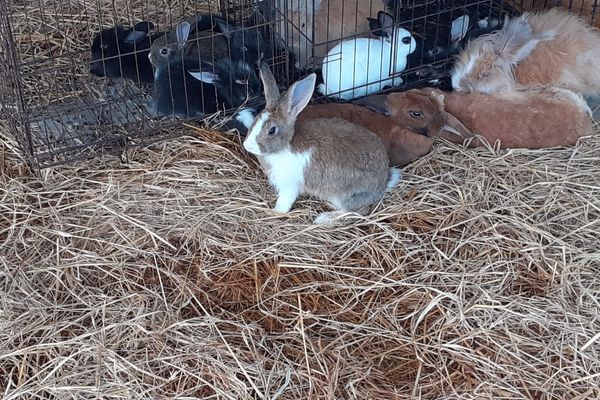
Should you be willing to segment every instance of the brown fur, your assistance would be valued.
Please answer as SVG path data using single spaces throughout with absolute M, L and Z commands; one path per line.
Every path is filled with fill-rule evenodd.
M 306 107 L 299 115 L 297 121 L 301 122 L 318 118 L 340 118 L 363 127 L 376 134 L 383 142 L 386 148 L 390 164 L 393 166 L 402 166 L 428 153 L 433 145 L 433 139 L 429 137 L 419 134 L 405 126 L 400 126 L 391 119 L 370 110 L 366 108 L 351 104 L 325 104 L 321 105 L 315 105 Z
M 379 198 L 383 195 L 388 177 L 388 160 L 385 154 L 386 150 L 381 140 L 370 131 L 340 118 L 319 118 L 308 120 L 296 124 L 295 131 L 291 144 L 292 150 L 297 152 L 313 149 L 313 154 L 310 168 L 305 169 L 305 188 L 306 193 L 328 199 L 338 196 L 342 193 L 351 193 L 357 190 L 356 182 L 361 181 L 361 192 L 375 193 Z M 352 171 L 352 178 L 348 179 L 348 172 Z
M 285 8 L 279 8 L 287 11 L 286 17 L 281 19 L 279 26 L 280 32 L 289 34 L 281 36 L 290 38 L 286 44 L 292 51 L 295 56 L 299 68 L 303 68 L 309 65 L 311 54 L 311 42 L 315 45 L 314 57 L 321 60 L 330 49 L 339 43 L 340 39 L 354 36 L 367 36 L 370 31 L 367 17 L 376 18 L 378 11 L 385 10 L 385 2 L 381 0 L 325 0 L 315 1 L 316 13 L 312 9 L 312 0 L 309 0 L 309 5 L 302 7 L 297 6 L 297 0 L 291 0 L 292 3 Z M 289 0 L 279 0 L 280 4 L 285 5 Z M 314 13 L 314 29 L 313 26 L 313 15 Z
M 453 75 L 467 66 L 472 59 L 476 60 L 474 67 L 455 87 L 459 90 L 469 92 L 474 91 L 488 93 L 496 92 L 518 86 L 549 85 L 570 89 L 588 96 L 600 95 L 600 32 L 572 14 L 557 8 L 543 12 L 524 15 L 520 18 L 531 26 L 534 36 L 549 32 L 555 32 L 554 39 L 540 41 L 529 55 L 511 66 L 498 62 L 502 55 L 491 49 L 496 41 L 503 37 L 498 34 L 482 36 L 470 42 L 462 52 L 458 55 Z
M 470 130 L 483 136 L 490 144 L 500 140 L 500 148 L 526 148 L 535 149 L 574 145 L 582 137 L 594 133 L 589 109 L 581 97 L 563 89 L 545 88 L 531 88 L 529 89 L 490 95 L 475 93 L 468 94 L 455 92 L 451 93 L 443 93 L 445 111 L 453 115 Z M 390 110 L 402 110 L 408 106 L 415 107 L 421 106 L 400 93 L 393 93 L 387 96 Z M 419 91 L 430 96 L 439 96 L 442 92 L 436 89 L 427 88 Z M 455 135 L 444 136 L 453 141 L 460 142 Z M 474 139 L 471 144 L 472 147 L 483 145 Z

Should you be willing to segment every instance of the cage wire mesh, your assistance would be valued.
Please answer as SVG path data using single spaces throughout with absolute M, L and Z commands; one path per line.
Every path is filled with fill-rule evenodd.
M 351 98 L 365 93 L 365 88 L 376 91 L 442 83 L 448 77 L 454 46 L 457 21 L 461 21 L 460 40 L 467 40 L 471 32 L 500 25 L 504 15 L 559 6 L 568 7 L 597 25 L 596 0 L 547 1 L 459 0 L 234 0 L 217 1 L 99 0 L 91 2 L 80 0 L 0 0 L 0 117 L 33 166 L 43 167 L 114 151 L 170 135 L 170 127 L 182 120 L 201 119 L 216 113 L 227 114 L 244 105 L 261 107 L 261 90 L 256 73 L 256 61 L 263 53 L 283 90 L 307 72 L 316 71 L 320 85 L 331 75 L 351 81 Z M 393 47 L 388 64 L 380 61 L 380 75 L 364 84 L 357 84 L 358 71 L 336 71 L 330 62 L 335 55 L 331 52 L 341 43 L 364 38 L 379 39 L 389 26 L 383 26 L 377 16 L 384 10 L 392 20 L 392 29 L 402 28 L 407 37 L 408 54 L 398 54 L 398 49 Z M 151 43 L 161 43 L 173 52 L 163 61 L 161 53 L 155 53 L 160 66 L 150 65 L 148 55 Z M 177 53 L 177 31 L 185 20 L 191 25 L 182 52 Z M 340 100 L 341 88 L 336 92 L 322 86 L 314 100 L 331 101 Z M 380 48 L 378 53 L 357 54 L 368 65 L 385 56 Z M 117 79 L 108 72 L 112 68 L 128 79 Z M 166 99 L 166 111 L 159 109 L 157 98 Z M 119 38 L 116 45 L 111 37 Z

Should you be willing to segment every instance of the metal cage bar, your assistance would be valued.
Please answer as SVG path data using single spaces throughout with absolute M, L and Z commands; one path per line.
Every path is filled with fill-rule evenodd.
M 189 46 L 214 48 L 225 35 L 229 57 L 233 59 L 233 36 L 242 32 L 243 48 L 247 45 L 245 33 L 254 28 L 264 39 L 263 50 L 282 89 L 311 70 L 320 73 L 326 53 L 342 41 L 373 36 L 364 14 L 374 17 L 383 9 L 391 13 L 396 27 L 406 28 L 417 41 L 425 38 L 442 47 L 450 45 L 447 32 L 452 21 L 464 12 L 479 18 L 499 18 L 506 13 L 516 15 L 524 11 L 560 6 L 567 7 L 600 26 L 596 13 L 598 0 L 313 0 L 184 0 L 167 10 L 158 0 L 98 0 L 75 3 L 62 0 L 35 0 L 31 2 L 0 0 L 0 117 L 32 165 L 41 167 L 90 157 L 105 152 L 116 152 L 127 146 L 141 144 L 166 137 L 169 128 L 179 123 L 182 118 L 156 114 L 151 105 L 157 84 L 139 82 L 143 63 L 147 63 L 147 49 L 135 42 L 131 49 L 120 48 L 116 54 L 103 56 L 101 60 L 103 67 L 116 60 L 121 74 L 125 71 L 124 59 L 135 60 L 137 80 L 124 80 L 93 76 L 90 72 L 90 47 L 95 36 L 103 29 L 113 29 L 116 35 L 116 24 L 131 29 L 141 21 L 151 21 L 155 27 L 149 34 L 171 32 L 178 23 L 198 12 L 215 15 L 230 21 L 236 27 L 227 33 L 218 30 L 213 21 L 205 33 L 189 39 Z M 397 69 L 392 64 L 377 90 L 387 90 L 401 80 L 402 89 L 425 84 L 437 76 L 446 76 L 449 71 L 449 57 L 431 55 L 423 44 L 407 57 L 405 68 Z M 176 87 L 177 79 L 189 79 L 190 69 L 182 59 L 179 71 L 176 63 L 169 64 L 167 89 L 173 103 L 182 92 L 184 107 L 189 110 L 195 93 L 210 93 L 210 86 L 201 85 L 197 92 L 189 93 L 188 86 Z M 224 115 L 233 113 L 237 107 L 221 106 L 220 94 L 234 96 L 232 89 L 215 92 L 215 103 L 212 108 Z M 243 103 L 258 107 L 263 103 L 257 91 Z M 183 119 L 196 120 L 209 116 L 205 111 L 207 104 L 202 96 L 202 114 Z M 219 61 L 214 52 L 208 61 L 215 75 Z M 232 74 L 221 73 L 232 88 L 236 80 Z M 333 101 L 317 94 L 315 101 Z M 311 10 L 302 16 L 293 9 Z M 375 56 L 368 53 L 367 64 Z M 200 68 L 208 68 L 199 58 Z

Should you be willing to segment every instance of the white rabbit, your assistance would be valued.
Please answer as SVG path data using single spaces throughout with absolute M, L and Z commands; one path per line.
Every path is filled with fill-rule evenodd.
M 374 33 L 382 37 L 376 38 L 358 38 L 344 41 L 331 49 L 323 61 L 322 72 L 324 83 L 319 85 L 317 89 L 323 95 L 349 100 L 377 92 L 387 86 L 400 86 L 403 82 L 402 77 L 391 78 L 391 74 L 397 74 L 405 69 L 407 62 L 407 56 L 416 50 L 416 42 L 410 32 L 405 29 L 398 27 L 394 28 L 392 16 L 380 10 L 377 20 L 371 19 L 371 28 L 378 26 Z

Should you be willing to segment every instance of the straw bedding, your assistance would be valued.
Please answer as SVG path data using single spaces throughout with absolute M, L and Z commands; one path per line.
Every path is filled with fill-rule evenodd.
M 404 181 L 367 217 L 352 217 L 342 226 L 328 228 L 311 225 L 311 220 L 328 206 L 312 199 L 301 199 L 288 216 L 271 213 L 275 198 L 255 160 L 244 152 L 237 135 L 180 126 L 186 137 L 128 151 L 126 163 L 113 156 L 31 173 L 17 155 L 10 131 L 0 125 L 0 396 L 4 399 L 408 399 L 600 399 L 600 221 L 600 136 L 571 149 L 539 151 L 472 150 L 440 141 L 432 153 L 404 169 Z M 99 2 L 70 2 L 60 17 L 69 23 L 56 29 L 50 12 L 41 19 L 29 14 L 39 3 L 14 2 L 16 30 L 21 55 L 36 54 L 38 62 L 69 66 L 74 53 L 85 52 Z M 73 75 L 50 73 L 35 102 L 42 108 L 86 78 L 85 60 L 79 60 Z M 115 1 L 107 11 L 128 22 L 128 16 L 158 18 L 162 9 L 185 10 L 192 2 L 171 1 L 158 8 L 123 7 Z M 63 47 L 74 51 L 60 59 Z M 36 37 L 39 26 L 47 30 Z
M 164 398 L 275 399 L 323 398 L 336 399 L 520 399 L 591 399 L 600 397 L 600 267 L 599 263 L 600 171 L 598 167 L 599 136 L 578 147 L 560 150 L 495 152 L 489 149 L 472 150 L 440 142 L 431 154 L 404 169 L 404 182 L 383 200 L 371 216 L 353 218 L 345 225 L 329 228 L 313 226 L 310 220 L 327 206 L 308 198 L 298 202 L 289 216 L 279 216 L 268 210 L 275 198 L 253 158 L 245 154 L 237 136 L 183 127 L 190 136 L 130 151 L 128 164 L 111 157 L 30 174 L 16 158 L 4 131 L 0 197 L 0 286 L 1 290 L 0 371 L 4 399 Z

